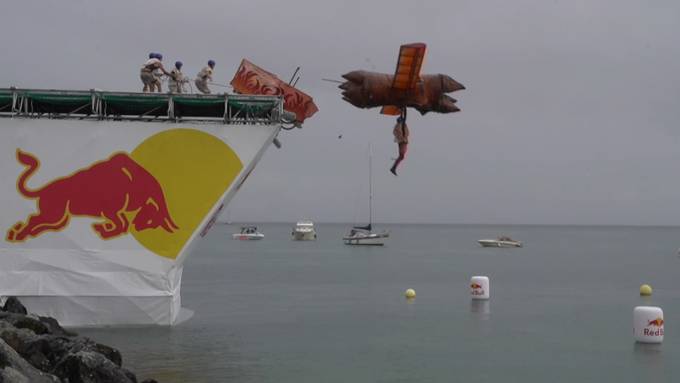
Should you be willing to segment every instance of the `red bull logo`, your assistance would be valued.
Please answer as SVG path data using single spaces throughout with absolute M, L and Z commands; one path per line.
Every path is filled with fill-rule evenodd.
M 56 179 L 37 189 L 29 189 L 25 183 L 39 169 L 39 161 L 34 155 L 17 149 L 17 161 L 26 167 L 17 180 L 17 190 L 23 197 L 36 200 L 37 212 L 28 216 L 25 222 L 18 222 L 7 231 L 6 240 L 10 242 L 22 242 L 39 236 L 49 231 L 60 231 L 66 227 L 72 217 L 90 217 L 102 220 L 92 224 L 93 231 L 103 239 L 111 239 L 128 233 L 131 226 L 137 231 L 160 228 L 169 233 L 173 233 L 179 228 L 170 215 L 163 190 L 154 176 L 124 152 L 115 153 L 105 160 L 97 162 L 86 168 L 79 169 L 70 175 Z
M 210 133 L 195 129 L 178 128 L 165 130 L 150 135 L 138 143 L 130 139 L 120 140 L 121 150 L 110 149 L 103 153 L 97 152 L 98 146 L 91 148 L 81 141 L 76 147 L 91 158 L 102 160 L 70 168 L 62 162 L 53 163 L 41 170 L 37 156 L 20 149 L 16 150 L 16 159 L 24 169 L 18 167 L 16 205 L 12 209 L 22 222 L 4 221 L 5 239 L 20 248 L 25 243 L 28 247 L 31 240 L 67 236 L 78 245 L 98 250 L 107 250 L 100 253 L 104 256 L 120 251 L 138 252 L 145 249 L 156 255 L 176 260 L 187 247 L 195 233 L 205 235 L 216 215 L 206 222 L 208 216 L 240 174 L 244 166 L 237 154 L 226 142 Z M 38 145 L 44 153 L 40 155 L 46 161 L 61 157 L 61 151 Z M 131 246 L 130 241 L 108 241 L 117 238 L 136 241 L 139 246 Z M 35 203 L 35 208 L 30 206 L 26 209 L 25 198 Z M 107 241 L 99 245 L 92 242 L 93 238 Z M 31 182 L 38 176 L 45 177 L 42 182 Z
M 664 322 L 663 318 L 659 317 L 656 318 L 656 319 L 648 321 L 648 325 L 646 326 L 652 327 L 656 327 L 654 328 L 644 328 L 642 333 L 646 336 L 663 336 L 664 334 L 664 327 L 663 329 Z
M 658 317 L 658 318 L 655 319 L 648 322 L 648 326 L 654 326 L 659 327 L 663 326 L 664 322 L 663 318 Z
M 471 288 L 471 295 L 480 296 L 484 295 L 486 293 L 485 292 L 482 285 L 473 282 L 470 286 Z

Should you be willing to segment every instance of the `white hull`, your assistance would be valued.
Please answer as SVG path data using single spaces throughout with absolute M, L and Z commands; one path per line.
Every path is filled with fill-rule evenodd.
M 357 235 L 344 237 L 343 240 L 346 245 L 362 245 L 379 246 L 383 246 L 387 238 L 389 238 L 389 233 L 371 233 L 364 235 Z
M 254 234 L 237 234 L 239 233 L 231 235 L 233 236 L 231 237 L 236 240 L 260 240 L 264 238 L 264 235 L 260 233 Z
M 292 234 L 292 239 L 298 241 L 311 241 L 316 240 L 316 232 L 314 231 L 307 231 L 303 232 L 299 231 L 294 231 Z
M 479 240 L 478 243 L 483 247 L 507 248 L 517 248 L 522 247 L 522 246 L 521 242 L 517 241 L 511 241 L 491 240 Z
M 279 125 L 228 125 L 220 123 L 194 123 L 29 119 L 0 117 L 0 176 L 7 181 L 0 184 L 0 200 L 2 207 L 0 218 L 0 295 L 16 296 L 35 314 L 56 317 L 64 326 L 175 324 L 183 319 L 180 292 L 183 263 L 197 242 L 204 237 L 225 205 L 231 200 L 279 131 Z M 67 210 L 58 230 L 46 230 L 23 237 L 19 233 L 24 230 L 48 196 L 28 197 L 19 193 L 17 187 L 18 179 L 27 167 L 18 162 L 17 148 L 30 153 L 40 159 L 40 166 L 24 182 L 34 194 L 65 179 L 73 181 L 75 175 L 111 160 L 114 154 L 122 152 L 139 162 L 158 181 L 176 228 L 144 227 L 134 221 L 136 213 L 123 204 L 118 214 L 127 217 L 129 228 L 111 238 L 104 238 L 92 228 L 99 222 L 104 233 L 115 225 L 88 214 L 67 216 Z M 110 192 L 126 195 L 126 203 L 138 197 L 119 183 Z M 164 157 L 171 161 L 180 156 L 182 161 L 172 168 L 167 183 L 158 173 L 169 173 Z M 232 154 L 227 157 L 202 150 L 207 142 Z M 197 140 L 177 145 L 178 140 L 159 140 L 175 134 Z M 79 193 L 79 200 L 70 200 L 71 206 L 88 204 Z M 216 171 L 216 162 L 231 172 Z M 101 177 L 101 182 L 106 184 L 112 177 Z M 75 186 L 67 191 L 78 194 Z

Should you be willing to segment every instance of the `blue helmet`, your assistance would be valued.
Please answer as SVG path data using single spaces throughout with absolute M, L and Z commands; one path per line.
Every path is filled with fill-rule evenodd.
M 175 67 L 178 69 L 182 69 L 181 68 L 183 65 L 184 64 L 180 61 L 176 61 L 175 63 Z
M 158 53 L 156 53 L 156 57 L 155 58 L 159 59 L 157 60 L 162 60 L 163 58 L 162 54 Z
M 155 58 L 156 53 L 152 52 L 148 54 L 148 58 L 151 59 Z
M 215 61 L 213 60 L 209 60 L 208 62 L 208 66 L 213 67 L 215 66 Z

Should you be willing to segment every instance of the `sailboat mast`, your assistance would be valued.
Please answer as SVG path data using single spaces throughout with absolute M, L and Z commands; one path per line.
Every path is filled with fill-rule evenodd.
M 372 226 L 372 158 L 371 145 L 369 142 L 369 226 Z

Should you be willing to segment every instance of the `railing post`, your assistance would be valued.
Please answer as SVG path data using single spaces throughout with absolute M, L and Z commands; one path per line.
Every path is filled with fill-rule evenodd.
M 225 124 L 229 124 L 231 120 L 231 115 L 229 107 L 229 95 L 226 93 L 224 93 L 224 116 L 223 121 Z
M 12 93 L 12 102 L 11 113 L 11 117 L 14 117 L 16 111 L 17 95 L 16 88 L 12 86 L 10 89 L 11 89 Z
M 175 121 L 174 104 L 174 100 L 172 95 L 170 95 L 168 101 L 168 118 L 171 120 Z

